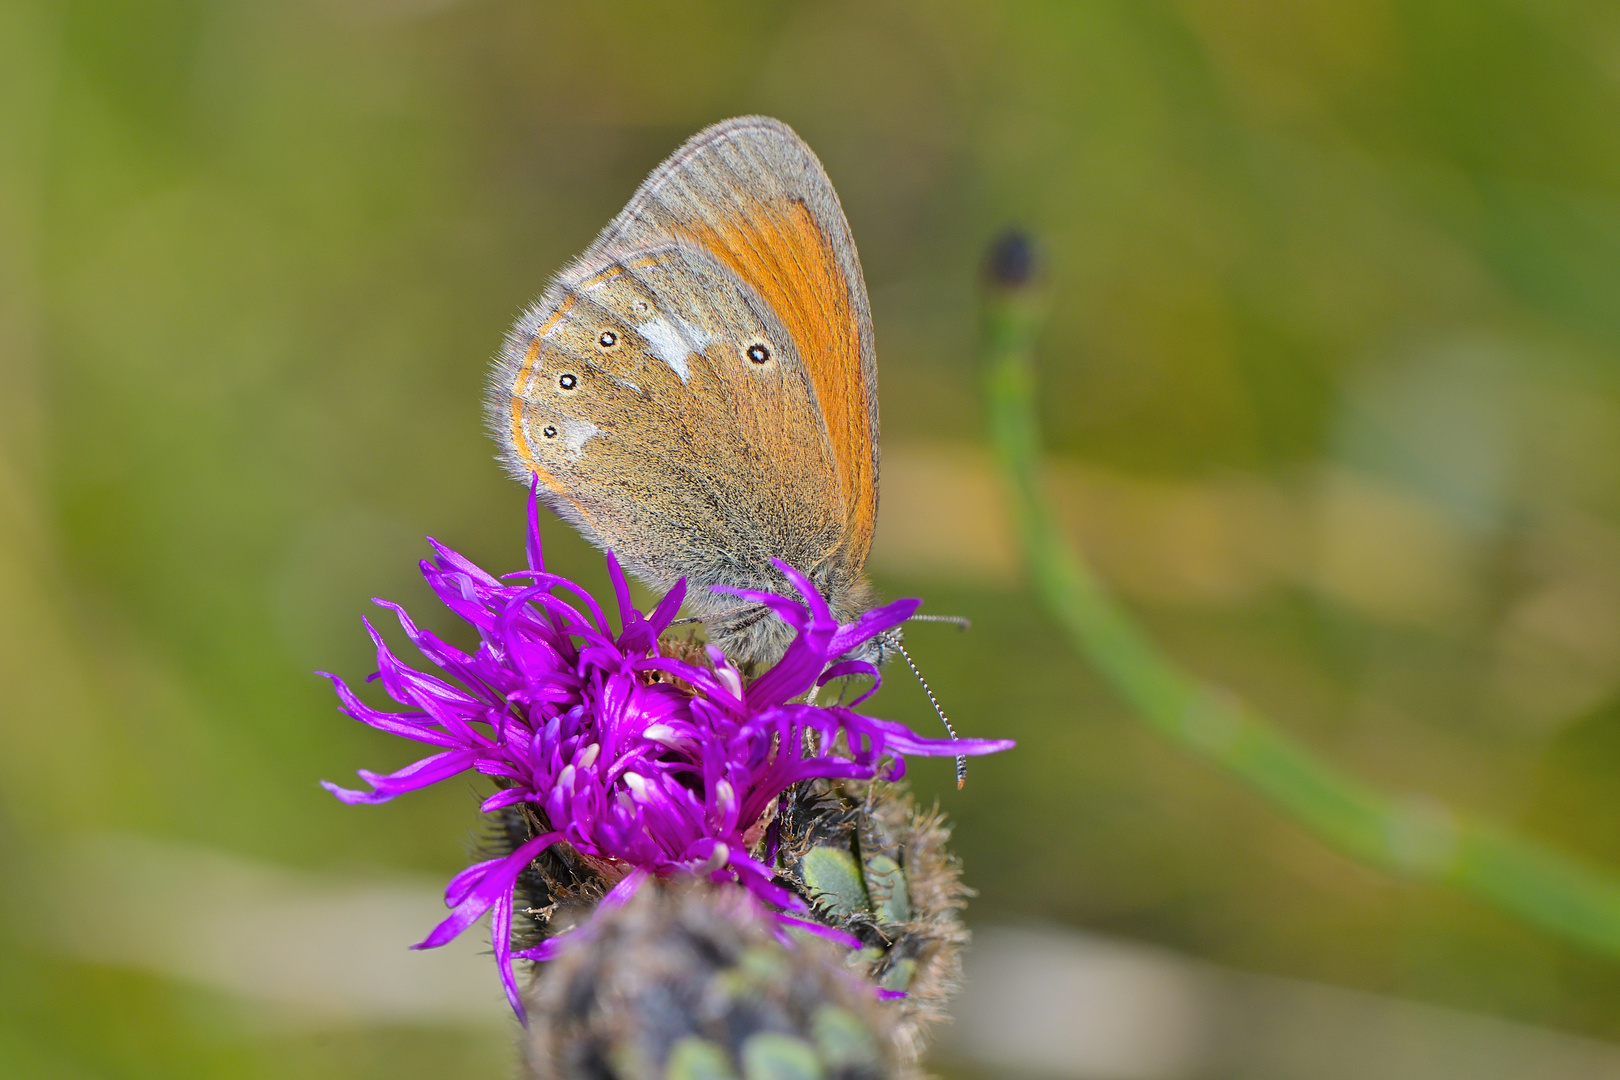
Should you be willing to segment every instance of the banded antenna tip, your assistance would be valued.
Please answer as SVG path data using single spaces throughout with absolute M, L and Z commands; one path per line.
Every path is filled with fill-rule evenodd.
M 896 642 L 894 646 L 901 655 L 923 689 L 930 703 L 953 741 L 959 741 L 958 735 L 939 703 L 929 685 L 903 645 Z M 956 755 L 955 760 L 956 777 L 958 790 L 963 789 L 965 785 L 967 764 L 965 755 Z

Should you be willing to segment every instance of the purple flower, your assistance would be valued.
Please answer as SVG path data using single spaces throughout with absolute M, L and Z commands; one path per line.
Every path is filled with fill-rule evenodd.
M 683 580 L 645 617 L 631 605 L 624 577 L 611 551 L 606 557 L 622 625 L 615 635 L 595 600 L 579 586 L 544 569 L 535 503 L 530 497 L 527 571 L 498 579 L 431 539 L 437 557 L 421 567 L 436 596 L 479 631 L 480 645 L 470 656 L 415 625 L 401 608 L 388 602 L 414 646 L 448 678 L 415 669 L 397 658 L 369 622 L 384 689 L 408 711 L 382 712 L 362 703 L 342 680 L 330 674 L 345 713 L 375 728 L 436 747 L 434 753 L 389 775 L 359 771 L 370 792 L 322 784 L 345 803 L 380 803 L 472 769 L 495 778 L 500 788 L 481 805 L 485 812 L 530 802 L 550 828 L 506 856 L 475 864 L 452 878 L 444 897 L 452 912 L 417 948 L 443 946 L 491 908 L 494 951 L 508 999 L 523 1016 L 511 961 L 554 956 L 559 937 L 515 954 L 510 944 L 514 884 L 523 869 L 547 847 L 561 842 L 625 872 L 603 903 L 622 903 L 647 875 L 690 874 L 739 883 L 787 923 L 807 925 L 787 912 L 806 910 L 798 896 L 773 882 L 772 867 L 750 855 L 747 835 L 786 788 L 808 778 L 898 779 L 906 755 L 984 754 L 1011 747 L 1011 741 L 925 739 L 901 724 L 862 715 L 849 706 L 790 703 L 828 680 L 854 674 L 872 675 L 875 685 L 850 705 L 858 705 L 877 688 L 875 666 L 841 657 L 911 616 L 920 602 L 902 599 L 840 626 L 807 578 L 778 562 L 803 602 L 767 593 L 724 590 L 768 608 L 798 632 L 782 659 L 749 683 L 711 646 L 709 668 L 659 655 L 658 638 L 674 618 L 686 593 Z

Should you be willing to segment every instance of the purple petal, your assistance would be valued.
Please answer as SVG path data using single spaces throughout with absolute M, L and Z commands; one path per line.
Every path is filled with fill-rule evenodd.
M 829 647 L 834 656 L 841 656 L 886 630 L 902 623 L 917 611 L 922 601 L 914 598 L 902 598 L 882 607 L 869 610 L 861 615 L 854 623 L 841 626 L 835 634 Z
M 391 774 L 381 775 L 361 769 L 357 774 L 374 788 L 373 792 L 367 793 L 345 789 L 326 781 L 320 781 L 323 787 L 347 804 L 376 804 L 388 801 L 400 794 L 425 787 L 469 769 L 481 754 L 475 750 L 452 750 L 419 760 Z
M 816 684 L 819 688 L 835 678 L 859 675 L 869 675 L 873 680 L 873 685 L 842 707 L 852 709 L 867 700 L 881 688 L 882 682 L 881 675 L 876 666 L 868 662 L 851 660 L 834 664 L 822 673 Z
M 740 710 L 745 708 L 743 699 L 733 694 L 729 688 L 717 678 L 716 672 L 668 657 L 656 656 L 637 661 L 632 665 L 639 670 L 656 670 L 665 672 L 689 683 L 723 706 Z
M 415 950 L 440 947 L 452 940 L 492 907 L 501 894 L 509 894 L 519 874 L 543 849 L 563 838 L 559 834 L 551 832 L 532 838 L 492 867 L 486 863 L 478 867 L 485 871 L 475 888 L 462 890 L 463 899 L 455 906 L 451 915 L 437 926 L 423 941 L 412 946 Z M 458 874 L 456 881 L 466 884 Z
M 499 588 L 499 583 L 495 578 L 457 552 L 428 536 L 428 542 L 438 556 L 441 563 L 447 568 L 468 577 L 478 584 L 491 588 Z
M 733 595 L 750 602 L 750 606 L 761 606 L 766 608 L 793 628 L 799 629 L 808 622 L 809 617 L 804 606 L 792 600 L 773 593 L 716 585 L 710 587 L 710 592 Z
M 648 871 L 639 867 L 632 870 L 611 890 L 605 895 L 600 903 L 599 908 L 613 909 L 627 903 L 635 894 L 650 875 Z
M 394 612 L 402 628 L 412 643 L 430 662 L 452 674 L 475 692 L 481 692 L 487 701 L 494 701 L 498 695 L 485 682 L 472 657 L 449 645 L 430 632 L 419 629 L 400 605 L 375 598 L 374 602 Z
M 661 635 L 676 616 L 684 600 L 687 590 L 687 579 L 682 576 L 666 594 L 646 620 L 653 626 L 656 635 Z
M 780 922 L 807 931 L 813 935 L 853 949 L 858 949 L 862 947 L 860 939 L 848 933 L 811 920 L 804 919 L 778 912 L 774 917 Z
M 535 572 L 544 572 L 543 547 L 539 530 L 538 507 L 538 492 L 540 481 L 538 473 L 532 476 L 527 507 L 527 519 L 526 552 L 529 569 Z
M 374 709 L 358 699 L 340 678 L 327 672 L 316 672 L 332 681 L 342 704 L 341 711 L 353 718 L 374 728 L 409 739 L 446 747 L 463 746 L 463 742 L 430 726 L 431 718 L 424 712 L 392 713 Z
M 511 927 L 514 903 L 512 892 L 508 890 L 494 902 L 491 924 L 491 939 L 498 971 L 508 1001 L 521 1025 L 527 1028 L 527 1015 L 521 998 L 512 964 Z
M 818 620 L 831 618 L 831 612 L 824 599 L 807 576 L 801 573 L 780 558 L 772 558 L 772 564 L 786 576 L 808 606 L 812 613 Z
M 555 958 L 568 947 L 582 939 L 582 927 L 574 927 L 548 938 L 535 947 L 513 953 L 515 957 L 539 962 L 548 961 Z
M 627 580 L 614 553 L 609 549 L 605 554 L 605 560 L 620 619 L 621 632 L 628 630 L 633 623 L 641 621 L 641 613 L 633 607 L 629 593 Z
M 460 904 L 470 893 L 494 868 L 504 861 L 504 855 L 494 858 L 480 861 L 471 865 L 454 875 L 446 885 L 443 895 L 445 905 L 452 908 Z
M 530 797 L 531 793 L 520 787 L 502 788 L 480 804 L 480 812 L 489 813 L 502 808 L 525 801 Z

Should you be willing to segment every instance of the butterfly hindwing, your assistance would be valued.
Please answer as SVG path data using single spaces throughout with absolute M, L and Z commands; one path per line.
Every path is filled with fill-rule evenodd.
M 506 436 L 523 472 L 539 474 L 555 508 L 617 554 L 625 566 L 658 587 L 685 575 L 697 584 L 775 581 L 768 560 L 778 556 L 809 570 L 836 557 L 842 538 L 835 465 L 809 389 L 808 373 L 781 327 L 756 313 L 760 303 L 703 252 L 674 246 L 657 253 L 642 253 L 557 284 L 559 317 L 542 317 L 512 371 Z M 750 359 L 748 349 L 764 350 L 764 363 Z M 524 341 L 521 323 L 512 345 Z
M 875 523 L 878 462 L 875 361 L 866 293 L 857 256 L 838 199 L 814 155 L 788 128 L 770 119 L 746 118 L 721 123 L 696 136 L 652 174 L 596 242 L 557 278 L 509 334 L 491 390 L 490 419 L 514 474 L 539 477 L 547 503 L 656 589 L 687 576 L 695 611 L 730 609 L 736 602 L 707 592 L 712 583 L 779 590 L 786 584 L 769 562 L 780 557 L 809 575 L 842 618 L 853 617 L 867 602 L 862 571 Z

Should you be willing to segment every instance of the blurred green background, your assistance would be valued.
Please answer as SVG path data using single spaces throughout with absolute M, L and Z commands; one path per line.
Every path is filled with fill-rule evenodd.
M 355 678 L 372 670 L 360 618 L 374 594 L 402 601 L 447 634 L 413 568 L 430 533 L 496 570 L 520 565 L 523 492 L 497 469 L 479 412 L 487 362 L 514 315 L 615 213 L 648 170 L 699 127 L 732 114 L 766 112 L 790 122 L 821 155 L 849 214 L 871 290 L 882 376 L 885 500 L 871 569 L 881 589 L 975 621 L 971 635 L 919 627 L 913 652 L 964 733 L 1017 737 L 1019 751 L 978 762 L 958 794 L 947 761 L 916 764 L 916 788 L 955 817 L 978 922 L 1044 920 L 1162 944 L 1224 964 L 1442 1004 L 1620 1040 L 1620 962 L 1586 955 L 1473 902 L 1359 868 L 1134 722 L 1087 670 L 1023 589 L 982 434 L 975 271 L 986 241 L 1009 222 L 1042 238 L 1052 314 L 1039 348 L 1054 489 L 1074 535 L 1125 600 L 1189 668 L 1242 694 L 1327 758 L 1390 790 L 1420 793 L 1620 867 L 1620 7 L 1530 0 L 1291 2 L 550 4 L 531 0 L 153 0 L 0 4 L 0 857 L 0 1072 L 56 1077 L 505 1076 L 512 1052 L 498 1026 L 357 1019 L 323 1026 L 266 1020 L 237 996 L 147 962 L 122 934 L 128 877 L 84 838 L 119 836 L 327 879 L 440 881 L 460 866 L 478 824 L 472 785 L 455 782 L 378 809 L 342 808 L 314 783 L 405 763 L 411 749 L 340 717 L 317 667 Z M 562 570 L 597 583 L 601 562 L 560 523 L 546 537 Z M 872 709 L 933 730 L 922 692 L 895 677 Z M 159 874 L 152 895 L 196 893 L 184 874 Z M 304 931 L 264 923 L 268 951 Z

